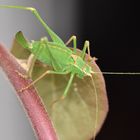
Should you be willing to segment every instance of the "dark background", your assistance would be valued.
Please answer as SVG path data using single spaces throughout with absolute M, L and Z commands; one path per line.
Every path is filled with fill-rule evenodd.
M 83 42 L 86 39 L 90 40 L 91 44 L 91 48 L 92 56 L 96 56 L 98 59 L 97 63 L 100 67 L 102 71 L 123 72 L 136 72 L 140 71 L 140 66 L 139 57 L 140 47 L 138 38 L 139 34 L 138 27 L 138 18 L 139 16 L 137 12 L 137 4 L 135 1 L 115 0 L 99 0 L 89 1 L 83 0 L 82 3 L 80 18 L 80 37 Z M 101 131 L 97 137 L 97 140 L 125 140 L 140 139 L 139 133 L 140 117 L 140 108 L 140 93 L 139 89 L 140 81 L 140 76 L 112 75 L 105 75 L 105 79 L 109 101 L 109 113 L 104 125 Z

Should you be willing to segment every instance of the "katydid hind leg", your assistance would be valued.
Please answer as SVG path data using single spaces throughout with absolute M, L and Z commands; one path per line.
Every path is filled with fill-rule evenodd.
M 27 86 L 22 88 L 22 89 L 19 90 L 19 92 L 23 92 L 25 90 L 29 88 L 35 84 L 45 76 L 48 74 L 60 74 L 64 75 L 69 73 L 67 71 L 63 72 L 60 72 L 48 70 L 46 71 L 36 79 L 28 85 Z
M 72 35 L 74 36 L 70 37 L 70 38 L 65 44 L 67 45 L 71 43 L 72 41 L 73 43 L 74 51 L 76 54 L 77 42 L 76 36 Z
M 65 44 L 59 36 L 53 31 L 51 29 L 45 22 L 41 17 L 39 13 L 35 8 L 31 7 L 18 6 L 8 5 L 0 5 L 0 8 L 8 8 L 19 9 L 24 10 L 31 11 L 40 22 L 46 30 L 50 36 L 53 41 L 58 43 L 61 44 L 62 47 L 66 45 Z

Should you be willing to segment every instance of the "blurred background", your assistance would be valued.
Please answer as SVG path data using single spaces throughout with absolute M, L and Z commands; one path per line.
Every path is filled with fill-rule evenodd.
M 88 39 L 91 44 L 91 55 L 98 58 L 97 64 L 98 64 L 102 71 L 123 72 L 136 72 L 140 71 L 140 65 L 139 58 L 140 46 L 138 40 L 138 14 L 135 1 L 123 0 L 93 0 L 91 1 L 83 0 L 11 0 L 0 1 L 0 4 L 31 6 L 37 8 L 41 14 L 41 15 L 52 29 L 66 42 L 72 35 L 77 35 L 79 49 L 82 48 L 85 40 Z M 140 139 L 139 133 L 140 117 L 140 92 L 139 90 L 140 76 L 112 75 L 105 75 L 106 86 L 109 100 L 110 110 L 107 118 L 101 131 L 97 137 L 97 140 L 125 140 Z M 0 95 L 0 139 L 9 140 L 34 140 L 35 138 L 31 128 L 21 106 L 14 93 L 14 89 L 11 93 L 12 86 L 7 82 L 2 71 L 0 71 Z M 45 30 L 30 12 L 26 11 L 10 9 L 0 9 L 0 42 L 3 42 L 6 46 L 10 48 L 12 43 L 12 39 L 17 31 L 22 30 L 27 38 L 30 40 L 36 40 L 46 35 Z

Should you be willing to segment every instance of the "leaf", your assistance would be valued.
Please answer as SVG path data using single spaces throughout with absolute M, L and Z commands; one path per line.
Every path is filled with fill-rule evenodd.
M 64 100 L 58 101 L 58 102 L 54 104 L 53 108 L 51 108 L 52 103 L 57 99 L 59 99 L 62 95 L 67 84 L 70 75 L 66 75 L 49 75 L 45 76 L 42 80 L 35 84 L 35 86 L 38 91 L 39 96 L 41 97 L 44 104 L 53 122 L 60 140 L 89 140 L 93 137 L 95 132 L 97 134 L 101 128 L 104 121 L 106 117 L 108 110 L 108 101 L 107 99 L 105 85 L 104 80 L 102 74 L 97 74 L 93 75 L 93 79 L 95 84 L 94 88 L 93 82 L 90 77 L 85 77 L 84 79 L 80 79 L 77 77 L 75 77 L 72 85 L 69 91 L 68 95 Z M 34 68 L 33 75 L 33 79 L 35 79 L 41 75 L 44 72 L 49 69 L 51 69 L 51 67 L 45 66 L 39 63 L 40 64 L 37 63 Z M 21 46 L 19 45 L 20 50 L 16 48 L 13 45 L 12 51 L 14 55 L 19 57 L 18 53 L 19 54 L 23 54 L 20 56 L 22 59 L 22 55 L 26 57 L 26 52 L 24 48 L 21 49 Z M 98 67 L 94 61 L 93 61 L 91 65 L 94 71 L 99 72 L 100 72 L 99 68 Z M 95 91 L 95 87 L 97 92 L 98 106 L 98 114 L 96 114 L 97 112 L 96 96 Z M 98 116 L 97 121 L 97 126 L 95 130 L 96 116 Z M 77 54 L 81 53 L 77 50 Z M 25 52 L 25 54 L 22 53 Z

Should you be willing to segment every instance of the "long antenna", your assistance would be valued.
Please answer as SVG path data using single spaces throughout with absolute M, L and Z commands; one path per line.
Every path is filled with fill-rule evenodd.
M 99 74 L 112 75 L 140 75 L 140 72 L 93 72 L 93 74 Z
M 94 90 L 95 94 L 94 92 L 95 98 L 95 109 L 96 107 L 95 112 L 95 121 L 94 128 L 93 139 L 95 140 L 96 135 L 97 131 L 98 121 L 99 109 L 98 96 L 97 90 L 95 82 L 91 76 L 91 79 L 93 84 Z

